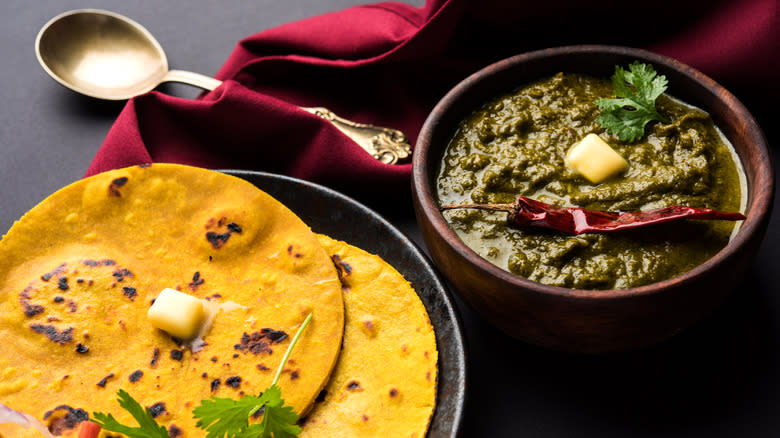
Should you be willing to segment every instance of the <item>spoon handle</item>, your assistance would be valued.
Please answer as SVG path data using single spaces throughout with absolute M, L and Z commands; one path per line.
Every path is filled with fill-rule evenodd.
M 176 82 L 183 83 L 195 86 L 209 91 L 213 90 L 223 83 L 222 81 L 208 76 L 197 73 L 180 70 L 169 70 L 161 82 Z
M 394 129 L 359 123 L 340 117 L 329 110 L 321 107 L 313 108 L 300 108 L 318 116 L 328 121 L 355 142 L 369 154 L 376 159 L 386 164 L 394 164 L 411 155 L 411 147 L 405 135 L 400 131 Z M 210 91 L 221 85 L 222 81 L 197 73 L 179 70 L 170 70 L 161 82 L 179 82 L 195 86 Z
M 412 152 L 410 144 L 405 135 L 399 130 L 355 122 L 339 116 L 326 108 L 320 107 L 311 108 L 305 107 L 299 107 L 330 122 L 338 129 L 356 143 L 370 155 L 385 164 L 395 164 L 399 161 L 409 157 Z

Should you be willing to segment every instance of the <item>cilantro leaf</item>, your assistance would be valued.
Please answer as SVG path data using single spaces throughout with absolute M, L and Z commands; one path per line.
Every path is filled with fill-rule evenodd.
M 168 433 L 164 426 L 159 425 L 149 412 L 135 400 L 125 391 L 121 389 L 118 392 L 118 401 L 121 407 L 128 411 L 138 423 L 140 427 L 132 427 L 123 425 L 118 422 L 112 414 L 106 414 L 97 412 L 93 413 L 93 421 L 101 426 L 104 430 L 121 433 L 130 438 L 170 438 Z
M 665 76 L 657 74 L 652 66 L 636 61 L 629 65 L 629 72 L 619 66 L 615 66 L 615 72 L 611 78 L 614 91 L 616 98 L 595 100 L 594 104 L 602 110 L 596 121 L 600 124 L 610 133 L 617 136 L 621 141 L 633 142 L 643 137 L 646 125 L 653 120 L 667 122 L 656 110 L 655 101 L 667 88 L 668 82 Z
M 207 430 L 207 438 L 296 438 L 302 429 L 295 424 L 299 418 L 298 414 L 289 406 L 284 405 L 284 401 L 281 396 L 281 389 L 275 384 L 267 389 L 260 397 L 248 395 L 237 400 L 213 397 L 206 400 L 202 400 L 200 405 L 193 410 L 194 417 L 198 418 L 197 427 Z M 263 408 L 261 423 L 249 424 L 249 418 Z
M 247 395 L 239 399 L 211 397 L 210 399 L 202 400 L 200 405 L 193 410 L 194 417 L 199 419 L 195 426 L 208 431 L 207 438 L 221 438 L 226 436 L 230 438 L 243 436 L 249 427 L 248 420 L 253 411 L 257 412 L 264 404 L 260 397 Z
M 261 398 L 267 397 L 262 421 L 259 425 L 263 427 L 263 434 L 258 437 L 265 438 L 293 438 L 298 436 L 302 430 L 296 423 L 299 417 L 292 407 L 284 405 L 284 401 L 281 396 L 281 391 L 280 387 L 274 384 L 265 391 Z

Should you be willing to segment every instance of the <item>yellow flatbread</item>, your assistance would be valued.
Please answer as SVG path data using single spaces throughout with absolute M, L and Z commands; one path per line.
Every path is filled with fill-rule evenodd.
M 308 227 L 284 206 L 246 181 L 220 173 L 180 165 L 158 164 L 117 170 L 90 177 L 63 188 L 29 211 L 0 241 L 0 371 L 0 403 L 34 415 L 64 435 L 73 434 L 84 415 L 97 411 L 113 413 L 121 423 L 136 424 L 116 402 L 116 391 L 123 388 L 144 406 L 154 408 L 157 420 L 178 437 L 202 436 L 190 414 L 200 400 L 213 396 L 237 398 L 244 394 L 257 394 L 269 385 L 292 336 L 310 311 L 314 318 L 298 343 L 279 383 L 286 403 L 304 414 L 324 385 L 339 354 L 344 320 L 341 287 L 330 259 Z M 207 300 L 218 310 L 200 351 L 195 352 L 149 324 L 145 315 L 152 301 L 165 288 L 174 288 Z M 0 435 L 19 437 L 21 431 L 0 424 Z
M 342 281 L 346 316 L 343 350 L 329 382 L 305 420 L 301 437 L 424 437 L 435 407 L 438 357 L 434 332 L 423 304 L 408 282 L 394 268 L 377 256 L 350 245 L 322 235 L 317 236 L 338 267 Z

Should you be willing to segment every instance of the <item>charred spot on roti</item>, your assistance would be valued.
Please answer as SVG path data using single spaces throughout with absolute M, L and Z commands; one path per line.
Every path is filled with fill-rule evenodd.
M 304 255 L 300 252 L 295 250 L 295 246 L 292 244 L 288 244 L 286 251 L 289 257 L 300 258 Z
M 173 424 L 171 424 L 168 429 L 168 433 L 170 437 L 171 438 L 177 438 L 182 436 L 182 430 L 177 426 Z
M 289 244 L 286 249 L 287 251 L 288 256 L 290 256 L 294 258 L 302 258 L 304 254 L 300 252 L 295 250 L 295 246 L 293 244 Z
M 362 421 L 366 422 L 370 419 L 369 418 L 366 414 L 363 414 L 361 418 L 362 420 Z
M 250 352 L 256 355 L 263 353 L 272 354 L 271 344 L 276 344 L 281 342 L 289 336 L 284 331 L 267 328 L 264 328 L 260 331 L 256 331 L 251 334 L 244 332 L 240 340 L 240 343 L 234 345 L 234 349 L 244 352 Z
M 398 390 L 395 388 L 391 388 L 389 391 L 389 395 L 391 398 L 395 398 L 398 394 Z
M 221 383 L 221 379 L 217 378 L 218 379 L 214 379 L 210 382 L 210 386 L 211 392 L 215 392 L 219 387 Z
M 99 260 L 87 259 L 82 261 L 82 264 L 89 267 L 108 266 L 112 266 L 116 265 L 116 261 L 111 259 L 105 259 Z
M 256 368 L 260 371 L 267 371 L 271 369 L 265 365 L 261 363 L 258 363 L 256 366 Z
M 123 289 L 123 295 L 125 296 L 133 302 L 137 295 L 137 291 L 136 288 L 128 286 L 125 286 L 121 289 Z
M 54 326 L 35 323 L 29 325 L 30 329 L 37 333 L 46 335 L 45 336 L 50 340 L 58 344 L 63 345 L 73 340 L 72 335 L 74 329 L 71 326 L 61 331 Z
M 232 377 L 228 377 L 225 381 L 225 384 L 233 388 L 239 388 L 243 379 L 239 376 L 230 376 Z
M 89 347 L 86 346 L 80 343 L 78 343 L 75 349 L 76 352 L 80 354 L 86 354 L 88 351 L 89 353 Z
M 61 296 L 56 296 L 53 298 L 53 302 L 57 303 L 61 303 L 65 301 L 65 298 Z
M 230 232 L 224 233 L 216 233 L 211 231 L 206 233 L 206 240 L 211 244 L 214 249 L 221 249 L 228 240 L 231 234 Z
M 57 276 L 65 271 L 66 263 L 62 263 L 59 265 L 53 270 L 42 275 L 40 276 L 41 280 L 45 281 L 49 281 L 52 277 Z
M 125 277 L 134 277 L 134 274 L 132 272 L 125 268 L 118 268 L 118 269 L 113 272 L 112 271 L 112 275 L 116 280 L 117 282 L 121 282 L 123 281 Z
M 151 416 L 154 418 L 156 418 L 166 413 L 167 413 L 167 411 L 166 406 L 164 402 L 158 402 L 146 408 Z
M 352 272 L 352 266 L 342 260 L 338 254 L 333 254 L 331 257 L 334 266 L 335 266 L 338 278 L 342 286 L 342 291 L 349 291 L 349 286 L 346 279 Z
M 49 431 L 56 436 L 62 435 L 65 432 L 76 428 L 80 423 L 89 420 L 89 415 L 85 410 L 78 408 L 73 408 L 70 406 L 62 404 L 44 414 L 43 418 Z
M 115 376 L 114 373 L 109 373 L 109 374 L 102 378 L 96 385 L 99 387 L 104 388 L 106 385 L 109 379 L 111 379 Z
M 183 357 L 183 352 L 182 350 L 172 349 L 170 353 L 170 358 L 177 361 L 181 361 Z
M 67 291 L 69 288 L 67 277 L 59 277 L 58 282 L 58 287 L 60 290 Z
M 212 217 L 207 220 L 205 227 L 207 231 L 206 236 L 207 241 L 211 244 L 214 249 L 221 249 L 227 242 L 233 232 L 239 234 L 243 231 L 240 225 L 234 222 L 228 222 L 227 217 L 223 216 L 218 219 Z M 219 232 L 224 229 L 226 231 Z
M 367 318 L 362 321 L 361 326 L 362 331 L 370 337 L 376 336 L 377 332 L 377 327 L 375 323 L 373 318 Z
M 121 197 L 121 193 L 119 189 L 127 183 L 129 177 L 120 177 L 112 180 L 108 187 L 108 197 Z
M 279 330 L 274 330 L 270 328 L 261 328 L 261 334 L 269 338 L 272 344 L 277 344 L 288 338 L 288 334 L 283 331 Z
M 132 383 L 134 383 L 138 381 L 143 377 L 144 373 L 140 370 L 137 370 L 130 374 L 131 375 L 127 379 Z
M 362 388 L 359 382 L 355 380 L 351 380 L 346 386 L 347 391 L 357 391 L 362 390 Z
M 150 362 L 150 366 L 154 368 L 157 364 L 159 359 L 159 355 L 160 351 L 158 347 L 153 348 L 153 353 L 152 358 Z
M 188 285 L 189 287 L 192 291 L 196 291 L 199 286 L 205 282 L 205 281 L 201 276 L 200 272 L 196 271 L 193 275 L 192 280 Z
M 23 310 L 24 314 L 28 317 L 32 317 L 41 313 L 45 312 L 45 306 L 38 304 L 32 304 L 30 300 L 31 300 L 30 293 L 33 290 L 31 286 L 27 286 L 23 291 L 19 293 L 19 302 Z

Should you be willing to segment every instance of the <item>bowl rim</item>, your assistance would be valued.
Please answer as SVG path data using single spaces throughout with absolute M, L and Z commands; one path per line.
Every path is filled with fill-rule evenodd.
M 503 282 L 530 292 L 570 299 L 594 299 L 615 300 L 655 294 L 672 286 L 683 287 L 692 282 L 700 275 L 711 270 L 725 267 L 726 260 L 734 257 L 746 247 L 755 233 L 763 233 L 771 211 L 774 194 L 774 164 L 765 136 L 748 110 L 734 95 L 712 79 L 692 67 L 672 58 L 642 49 L 623 46 L 590 44 L 562 46 L 522 53 L 493 63 L 469 75 L 449 91 L 436 105 L 423 124 L 416 143 L 412 163 L 412 189 L 421 214 L 425 216 L 446 245 L 460 257 L 470 262 L 480 273 L 492 276 Z M 474 88 L 484 86 L 495 75 L 527 62 L 573 54 L 606 54 L 629 57 L 659 65 L 687 77 L 718 97 L 733 114 L 751 128 L 745 135 L 751 140 L 752 148 L 761 154 L 753 181 L 748 181 L 746 215 L 738 233 L 713 257 L 683 274 L 661 281 L 633 288 L 601 290 L 577 289 L 548 285 L 530 280 L 512 273 L 489 262 L 465 244 L 448 225 L 439 210 L 433 194 L 432 179 L 424 158 L 431 146 L 430 141 L 445 112 L 451 106 Z M 743 156 L 739 156 L 745 168 Z M 763 186 L 766 190 L 758 191 Z

